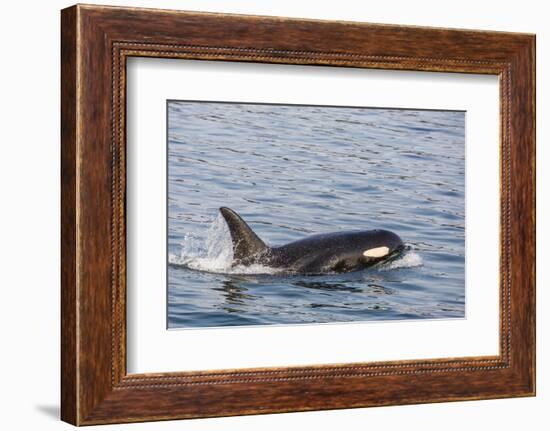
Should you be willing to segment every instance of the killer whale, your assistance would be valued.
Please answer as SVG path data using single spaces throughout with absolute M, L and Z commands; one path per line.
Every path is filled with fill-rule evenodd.
M 399 255 L 404 248 L 404 243 L 398 235 L 390 231 L 380 229 L 361 231 L 347 231 L 313 235 L 278 247 L 271 247 L 264 243 L 240 216 L 230 208 L 220 207 L 220 211 L 228 226 L 232 242 L 233 252 L 232 266 L 259 264 L 279 269 L 285 272 L 301 274 L 319 274 L 348 272 L 364 268 Z

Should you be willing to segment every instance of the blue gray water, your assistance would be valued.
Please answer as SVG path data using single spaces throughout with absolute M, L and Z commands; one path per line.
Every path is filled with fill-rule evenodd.
M 293 324 L 408 319 L 463 318 L 465 314 L 465 112 L 280 105 L 266 105 L 168 101 L 168 328 L 280 324 Z M 226 224 L 217 212 L 220 206 L 228 206 L 238 212 L 266 243 L 280 245 L 313 234 L 345 230 L 382 228 L 397 232 L 408 246 L 408 251 L 396 261 L 352 273 L 317 276 L 283 276 L 266 267 L 231 268 L 231 244 Z

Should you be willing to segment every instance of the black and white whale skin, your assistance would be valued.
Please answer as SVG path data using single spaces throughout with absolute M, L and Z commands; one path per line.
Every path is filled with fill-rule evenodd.
M 233 250 L 233 266 L 241 265 L 248 266 L 256 264 L 279 269 L 284 272 L 290 273 L 312 275 L 349 272 L 365 268 L 382 261 L 398 256 L 404 248 L 404 243 L 398 235 L 390 231 L 385 230 L 347 231 L 315 235 L 278 247 L 270 247 L 263 242 L 237 213 L 226 207 L 221 207 L 220 211 L 228 226 L 232 240 Z

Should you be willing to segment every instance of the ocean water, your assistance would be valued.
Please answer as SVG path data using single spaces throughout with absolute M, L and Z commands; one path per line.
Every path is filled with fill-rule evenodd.
M 168 101 L 168 328 L 186 328 L 282 324 L 300 324 L 384 320 L 463 318 L 465 313 L 465 112 L 368 108 Z M 407 245 L 407 250 L 397 260 L 355 272 L 317 276 L 283 275 L 268 267 L 231 267 L 232 250 L 229 232 L 217 209 L 225 205 L 237 211 L 267 244 L 277 246 L 314 234 L 348 230 L 388 229 L 397 233 Z

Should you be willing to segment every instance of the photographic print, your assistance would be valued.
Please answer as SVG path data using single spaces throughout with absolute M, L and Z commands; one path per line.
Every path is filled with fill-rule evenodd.
M 465 111 L 460 111 L 167 100 L 167 212 L 168 222 L 167 245 L 168 329 L 276 325 L 465 318 Z

